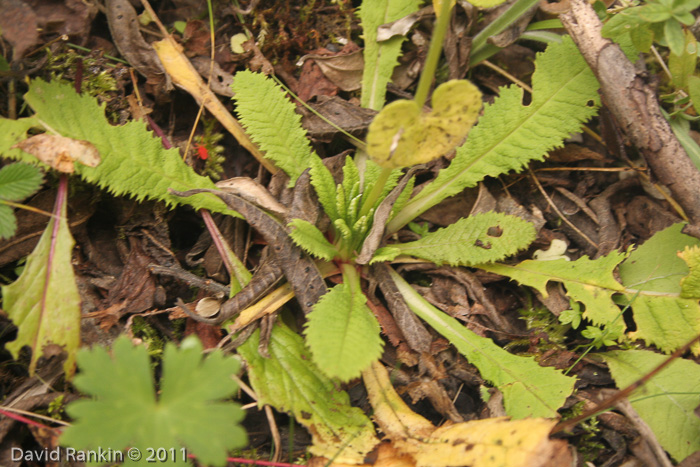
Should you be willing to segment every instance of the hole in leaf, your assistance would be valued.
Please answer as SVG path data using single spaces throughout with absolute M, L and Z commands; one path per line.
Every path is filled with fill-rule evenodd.
M 496 225 L 496 226 L 489 227 L 487 231 L 487 235 L 491 237 L 499 237 L 503 234 L 503 230 L 500 226 Z

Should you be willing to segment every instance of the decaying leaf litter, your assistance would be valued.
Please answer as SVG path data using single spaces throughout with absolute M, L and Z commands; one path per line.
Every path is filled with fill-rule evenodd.
M 342 263 L 317 264 L 285 235 L 286 222 L 300 220 L 327 230 L 328 203 L 309 188 L 308 166 L 288 158 L 274 161 L 297 182 L 296 188 L 257 148 L 265 145 L 242 131 L 228 98 L 217 97 L 205 86 L 230 98 L 231 73 L 244 68 L 274 74 L 325 118 L 299 106 L 304 125 L 336 184 L 348 179 L 352 136 L 362 139 L 383 99 L 362 78 L 360 26 L 351 3 L 258 3 L 215 6 L 215 63 L 210 62 L 211 40 L 206 7 L 173 1 L 175 8 L 154 4 L 155 15 L 175 32 L 182 49 L 166 38 L 154 45 L 157 27 L 141 25 L 130 2 L 115 0 L 101 9 L 80 3 L 48 12 L 44 5 L 7 2 L 8 18 L 24 18 L 44 29 L 41 37 L 0 20 L 4 39 L 11 47 L 3 90 L 8 99 L 6 118 L 19 116 L 2 153 L 12 158 L 23 147 L 8 140 L 32 127 L 48 124 L 52 132 L 97 144 L 101 155 L 114 151 L 96 143 L 101 133 L 120 143 L 119 130 L 96 129 L 86 122 L 102 119 L 103 110 L 76 115 L 86 121 L 80 138 L 71 131 L 72 98 L 54 100 L 51 85 L 30 87 L 26 99 L 38 119 L 15 103 L 28 90 L 20 78 L 66 79 L 76 89 L 99 98 L 113 124 L 144 118 L 161 139 L 142 143 L 150 148 L 176 146 L 167 156 L 184 159 L 200 173 L 254 178 L 274 196 L 268 199 L 246 188 L 216 197 L 200 196 L 203 190 L 225 189 L 193 174 L 183 185 L 127 187 L 128 180 L 103 184 L 108 165 L 77 169 L 83 181 L 72 177 L 64 225 L 46 230 L 47 217 L 38 211 L 16 210 L 17 234 L 0 244 L 5 284 L 15 279 L 31 250 L 55 252 L 75 269 L 75 291 L 61 286 L 47 269 L 32 273 L 47 277 L 47 286 L 80 301 L 82 345 L 109 345 L 121 333 L 146 344 L 153 359 L 162 359 L 164 344 L 195 333 L 207 348 L 238 346 L 249 367 L 247 375 L 262 401 L 291 414 L 314 435 L 310 443 L 302 428 L 277 416 L 287 460 L 304 462 L 303 452 L 338 462 L 361 463 L 379 439 L 365 415 L 373 414 L 388 443 L 373 451 L 377 460 L 426 465 L 460 465 L 505 456 L 484 465 L 564 465 L 573 446 L 580 460 L 615 466 L 627 460 L 656 465 L 666 450 L 676 461 L 692 462 L 698 423 L 692 410 L 698 388 L 686 382 L 697 370 L 692 353 L 649 384 L 650 407 L 634 406 L 603 414 L 550 443 L 546 435 L 557 420 L 535 419 L 517 429 L 498 416 L 516 416 L 511 398 L 521 385 L 537 405 L 543 391 L 512 371 L 526 355 L 538 370 L 567 370 L 577 377 L 576 389 L 559 412 L 570 417 L 599 403 L 610 387 L 628 385 L 653 369 L 664 356 L 648 350 L 674 351 L 698 334 L 695 240 L 679 232 L 685 213 L 694 223 L 695 167 L 672 170 L 676 162 L 652 159 L 650 173 L 634 155 L 648 151 L 669 137 L 655 132 L 623 134 L 614 102 L 588 125 L 603 141 L 585 133 L 572 136 L 544 162 L 532 162 L 528 171 L 456 185 L 449 198 L 427 209 L 407 228 L 389 212 L 410 179 L 406 176 L 380 216 L 395 236 L 380 246 L 381 232 L 365 244 L 363 265 L 380 255 L 384 262 L 365 268 L 361 284 L 385 338 L 382 364 L 343 384 L 330 379 L 308 384 L 348 411 L 344 418 L 320 422 L 322 413 L 299 406 L 293 394 L 265 384 L 267 372 L 289 374 L 290 388 L 315 377 L 275 366 L 293 355 L 309 355 L 299 335 L 303 314 L 320 300 L 327 284 L 339 283 Z M 435 229 L 490 210 L 520 217 L 536 227 L 537 237 L 526 250 L 502 263 L 488 265 L 445 257 L 436 264 L 402 260 L 401 253 L 434 259 Z M 40 412 L 59 396 L 75 399 L 76 391 L 62 380 L 62 352 L 75 344 L 47 345 L 30 358 L 36 374 L 28 378 L 29 355 L 21 353 L 13 322 L 25 330 L 15 314 L 4 320 L 5 362 L 4 407 Z M 379 29 L 400 61 L 389 87 L 389 100 L 411 97 L 428 49 L 434 15 L 428 8 Z M 447 33 L 444 69 L 449 78 L 459 78 L 467 71 L 470 35 L 480 30 L 473 7 L 458 1 Z M 409 186 L 424 190 L 407 204 L 416 206 L 455 180 L 446 176 L 449 156 L 419 166 Z M 2 453 L 28 443 L 37 449 L 56 447 L 58 432 L 42 435 L 7 417 L 0 421 Z M 534 54 L 544 47 L 516 41 L 490 60 L 522 81 L 530 82 Z M 467 76 L 491 102 L 496 93 L 517 103 L 526 98 L 491 68 L 474 65 Z M 236 210 L 245 219 L 217 214 L 214 218 L 233 255 L 224 262 L 194 211 L 173 204 L 186 204 L 220 213 Z M 252 409 L 244 422 L 252 450 L 240 455 L 261 457 L 272 451 L 268 420 Z M 571 33 L 587 60 L 585 9 L 579 4 L 561 21 L 581 28 Z M 49 171 L 44 189 L 26 202 L 38 210 L 51 212 L 57 176 Z M 380 159 L 395 167 L 405 165 L 400 128 Z M 182 319 L 199 313 L 193 304 L 212 296 L 224 303 L 216 318 Z M 495 223 L 469 245 L 473 251 L 490 250 L 503 233 Z M 509 434 L 507 447 L 495 452 L 487 446 L 502 443 L 499 422 L 508 430 L 542 432 L 528 442 Z M 242 334 L 224 337 L 219 327 L 198 321 L 221 323 L 261 297 L 262 301 L 237 317 L 233 327 Z M 666 403 L 679 408 L 671 427 L 647 418 Z M 393 383 L 415 412 L 394 399 L 381 372 L 390 369 Z M 3 289 L 3 309 L 16 308 L 18 283 Z M 135 144 L 131 164 L 143 171 L 150 162 Z M 536 250 L 548 250 L 556 264 L 534 261 Z M 539 108 L 536 78 L 533 95 L 521 112 Z M 252 38 L 233 48 L 231 38 L 242 30 Z M 207 109 L 191 137 L 199 102 Z M 35 250 L 43 231 L 59 233 L 49 240 Z M 468 429 L 477 420 L 494 423 L 493 434 L 482 426 Z M 107 21 L 111 35 L 94 34 L 98 25 Z M 653 427 L 651 432 L 641 429 L 635 410 Z M 288 309 L 275 319 L 270 313 L 289 300 Z M 490 433 L 482 440 L 466 441 L 475 431 Z M 630 252 L 628 247 L 648 241 L 648 248 Z M 594 69 L 605 91 L 609 78 Z M 69 227 L 78 247 L 70 255 L 70 242 Z M 86 395 L 100 392 L 75 383 Z M 111 56 L 120 56 L 138 72 L 115 60 Z M 200 192 L 191 203 L 180 196 Z M 65 151 L 52 156 L 65 165 Z M 230 302 L 230 288 L 243 289 Z M 341 135 L 327 120 L 349 132 Z M 560 120 L 546 122 L 556 132 Z M 244 109 L 243 91 L 235 104 Z M 357 106 L 360 86 L 364 108 Z M 666 194 L 656 178 L 672 189 Z M 407 307 L 404 297 L 417 294 Z M 389 406 L 399 419 L 385 414 Z M 585 354 L 592 346 L 606 348 Z

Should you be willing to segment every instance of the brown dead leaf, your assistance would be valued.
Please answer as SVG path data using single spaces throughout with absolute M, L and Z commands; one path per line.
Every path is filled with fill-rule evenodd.
M 217 182 L 216 186 L 223 191 L 229 193 L 239 196 L 283 218 L 287 215 L 287 208 L 274 198 L 263 185 L 248 177 L 236 177 Z
M 12 61 L 22 58 L 25 52 L 31 47 L 39 41 L 38 26 L 38 19 L 36 13 L 23 0 L 0 0 L 0 29 L 3 38 L 9 42 L 13 48 Z
M 128 0 L 108 0 L 105 5 L 109 28 L 115 45 L 119 51 L 136 70 L 147 78 L 149 83 L 158 85 L 165 80 L 165 88 L 169 89 L 172 87 L 158 56 L 151 46 L 145 41 L 140 31 L 136 12 Z
M 94 145 L 89 142 L 80 140 L 76 140 L 58 135 L 44 134 L 40 134 L 28 138 L 13 146 L 31 154 L 36 157 L 42 162 L 61 172 L 68 173 L 74 173 L 74 162 L 78 162 L 90 167 L 95 167 L 99 164 L 101 160 L 98 152 Z
M 319 49 L 319 50 L 301 57 L 298 64 L 302 64 L 307 60 L 313 60 L 321 70 L 326 78 L 343 91 L 353 91 L 361 88 L 362 80 L 362 75 L 364 67 L 364 63 L 362 51 L 356 44 L 350 42 L 340 51 L 336 53 L 331 52 L 326 49 Z
M 185 52 L 188 57 L 201 55 L 202 56 L 208 56 L 211 50 L 211 35 L 208 26 L 208 24 L 201 20 L 188 20 L 183 33 L 183 40 L 185 48 Z
M 307 60 L 302 64 L 300 76 L 293 90 L 302 101 L 307 102 L 313 97 L 318 96 L 333 96 L 337 95 L 339 88 L 327 78 L 315 60 Z
M 298 112 L 302 114 L 302 125 L 313 138 L 325 142 L 330 142 L 339 131 L 336 126 L 355 136 L 365 131 L 377 113 L 377 111 L 360 107 L 336 96 L 318 96 L 315 103 L 311 101 L 308 105 L 324 118 L 322 118 L 303 107 L 298 107 Z M 333 125 L 329 124 L 326 120 L 331 121 Z
M 377 41 L 380 42 L 388 40 L 395 36 L 406 36 L 414 24 L 421 20 L 434 14 L 433 5 L 422 8 L 421 10 L 420 10 L 392 22 L 381 25 L 377 29 Z
M 26 0 L 28 4 L 37 16 L 38 24 L 41 29 L 42 33 L 65 35 L 71 36 L 80 43 L 85 42 L 92 25 L 92 20 L 98 11 L 97 7 L 93 3 L 80 0 L 49 1 L 45 0 Z

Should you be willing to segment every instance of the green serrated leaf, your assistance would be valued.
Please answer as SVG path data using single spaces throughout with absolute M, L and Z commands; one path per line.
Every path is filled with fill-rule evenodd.
M 360 175 L 357 167 L 352 157 L 346 156 L 343 168 L 343 179 L 342 184 L 348 199 L 352 199 L 359 194 Z
M 632 406 L 652 430 L 663 447 L 678 463 L 700 448 L 700 420 L 694 412 L 698 404 L 698 395 L 700 391 L 700 365 L 690 360 L 676 359 L 643 386 L 632 393 L 628 398 Z M 668 357 L 644 350 L 627 350 L 609 352 L 602 354 L 610 369 L 611 373 L 619 388 L 627 387 L 646 375 L 664 361 Z
M 669 6 L 658 3 L 649 3 L 639 7 L 635 13 L 641 19 L 647 22 L 653 23 L 666 21 L 671 18 L 672 12 L 671 8 Z
M 615 339 L 622 335 L 625 328 L 624 322 L 620 315 L 620 310 L 611 298 L 613 294 L 624 292 L 625 288 L 613 277 L 613 272 L 617 265 L 627 257 L 627 253 L 613 252 L 608 255 L 594 260 L 584 256 L 575 261 L 567 261 L 563 259 L 551 261 L 543 261 L 527 260 L 515 265 L 497 264 L 479 265 L 482 269 L 509 277 L 524 285 L 535 288 L 546 298 L 548 296 L 547 285 L 549 281 L 562 282 L 571 298 L 582 303 L 585 307 L 584 317 L 597 325 L 607 325 L 609 339 Z
M 20 163 L 15 163 L 4 166 L 0 171 L 0 199 L 11 201 L 21 201 L 36 192 L 40 187 L 43 181 L 43 177 L 39 169 L 31 165 Z
M 339 463 L 353 464 L 362 463 L 366 454 L 378 443 L 372 423 L 360 409 L 351 406 L 347 393 L 342 390 L 315 365 L 300 336 L 278 321 L 272 332 L 268 348 L 270 358 L 264 358 L 258 353 L 259 334 L 258 330 L 237 350 L 248 363 L 250 383 L 258 396 L 260 405 L 268 404 L 280 411 L 291 413 L 297 421 L 308 429 L 312 436 L 312 445 L 309 449 L 310 454 L 331 459 Z
M 354 292 L 346 283 L 337 285 L 322 297 L 309 314 L 305 330 L 306 340 L 313 356 L 313 361 L 327 375 L 345 381 L 359 376 L 362 371 L 381 356 L 383 343 L 379 335 L 380 330 L 378 322 L 366 304 L 366 298 L 360 291 Z
M 336 256 L 338 252 L 334 246 L 326 239 L 321 231 L 314 225 L 306 221 L 299 219 L 294 219 L 287 225 L 292 228 L 290 235 L 294 242 L 309 253 L 319 258 L 330 261 Z
M 12 321 L 18 328 L 17 338 L 5 346 L 16 359 L 22 347 L 29 346 L 32 351 L 29 373 L 33 375 L 38 360 L 43 354 L 47 345 L 52 344 L 60 346 L 68 354 L 63 366 L 67 378 L 71 378 L 75 370 L 75 355 L 80 343 L 80 331 L 81 301 L 72 266 L 72 251 L 74 244 L 66 218 L 66 203 L 62 202 L 57 216 L 51 218 L 38 243 L 27 259 L 25 268 L 20 276 L 14 283 L 2 287 L 3 307 Z
M 388 168 L 399 168 L 428 162 L 449 152 L 461 143 L 476 121 L 482 106 L 481 93 L 473 84 L 465 80 L 453 80 L 442 84 L 433 92 L 432 103 L 432 111 L 425 113 L 414 100 L 397 100 L 387 105 L 374 119 L 370 125 L 367 137 L 367 154 L 380 166 Z
M 334 221 L 340 217 L 337 209 L 336 200 L 336 185 L 333 176 L 323 163 L 319 157 L 316 156 L 311 158 L 310 162 L 311 166 L 310 172 L 311 182 L 317 194 L 319 201 L 327 215 Z
M 408 181 L 402 192 L 398 196 L 393 206 L 389 219 L 391 219 L 403 208 L 410 198 L 413 192 L 415 184 L 415 177 L 411 177 Z
M 395 232 L 411 220 L 446 198 L 476 184 L 487 176 L 497 176 L 512 170 L 521 170 L 530 160 L 542 160 L 549 150 L 560 146 L 571 133 L 578 131 L 583 123 L 595 114 L 599 101 L 597 81 L 570 38 L 566 35 L 560 44 L 550 44 L 545 52 L 537 56 L 536 70 L 532 77 L 533 87 L 532 101 L 528 106 L 522 105 L 523 91 L 516 87 L 501 88 L 499 96 L 492 105 L 487 105 L 478 125 L 471 131 L 465 144 L 458 148 L 456 156 L 449 167 L 440 171 L 438 177 L 410 201 L 404 208 L 388 225 L 388 232 Z
M 106 189 L 116 195 L 128 194 L 138 200 L 149 199 L 159 199 L 170 205 L 187 203 L 198 209 L 204 208 L 217 212 L 232 213 L 221 200 L 213 196 L 203 195 L 187 198 L 174 197 L 167 192 L 169 188 L 184 191 L 194 188 L 216 188 L 211 180 L 198 175 L 184 163 L 176 149 L 164 150 L 161 140 L 150 133 L 143 122 L 133 121 L 121 126 L 111 126 L 104 116 L 104 106 L 99 105 L 94 98 L 76 93 L 70 84 L 57 81 L 49 82 L 33 80 L 24 98 L 36 113 L 36 117 L 21 123 L 0 118 L 0 133 L 9 130 L 13 132 L 12 138 L 3 138 L 0 150 L 4 157 L 17 158 L 27 161 L 32 157 L 18 150 L 10 150 L 6 142 L 14 139 L 12 146 L 25 137 L 27 124 L 34 126 L 46 125 L 62 136 L 91 142 L 99 151 L 102 161 L 97 167 L 88 167 L 80 164 L 76 165 L 76 172 L 85 180 Z
M 367 0 L 362 2 L 359 12 L 365 43 L 361 106 L 379 111 L 384 106 L 386 87 L 391 78 L 394 68 L 398 63 L 398 57 L 401 51 L 401 44 L 406 38 L 402 36 L 394 36 L 387 41 L 377 42 L 377 29 L 382 25 L 399 19 L 417 11 L 421 0 Z
M 381 262 L 385 262 L 394 260 L 398 256 L 402 253 L 401 249 L 391 246 L 386 247 L 382 247 L 376 250 L 369 263 L 370 265 Z
M 281 87 L 263 74 L 245 70 L 235 74 L 232 87 L 241 123 L 246 129 L 252 140 L 265 152 L 265 156 L 271 160 L 290 177 L 290 186 L 293 186 L 297 179 L 310 165 L 313 152 L 305 131 L 301 125 L 301 116 L 295 112 L 295 107 Z
M 128 446 L 139 449 L 142 454 L 141 462 L 134 462 L 125 456 L 125 465 L 147 465 L 148 448 L 174 450 L 176 456 L 169 456 L 159 465 L 188 465 L 189 459 L 183 459 L 182 447 L 195 456 L 202 465 L 225 466 L 228 450 L 246 445 L 246 433 L 238 424 L 244 415 L 238 404 L 220 401 L 233 395 L 238 387 L 231 377 L 239 370 L 239 364 L 235 359 L 214 351 L 202 362 L 202 346 L 196 338 L 184 341 L 180 349 L 168 342 L 163 357 L 163 376 L 160 383 L 160 396 L 157 400 L 147 350 L 142 346 L 134 347 L 128 338 L 122 336 L 114 342 L 111 356 L 101 347 L 81 351 L 77 358 L 82 372 L 74 379 L 74 386 L 94 399 L 72 402 L 66 410 L 76 420 L 61 436 L 61 444 L 81 449 L 109 448 L 120 451 Z
M 390 274 L 410 308 L 422 319 L 447 339 L 473 364 L 478 368 L 483 378 L 492 383 L 503 392 L 506 414 L 517 419 L 529 417 L 556 417 L 558 407 L 562 406 L 574 388 L 575 378 L 565 376 L 555 368 L 539 366 L 533 358 L 513 355 L 494 344 L 490 339 L 479 336 L 468 329 L 461 323 L 431 305 L 391 268 Z
M 17 221 L 12 208 L 6 205 L 0 204 L 0 239 L 6 239 L 14 236 L 17 228 Z
M 391 245 L 405 254 L 431 261 L 439 265 L 446 263 L 455 266 L 469 266 L 501 260 L 528 246 L 536 238 L 536 231 L 532 224 L 518 217 L 494 212 L 490 212 L 463 218 L 448 226 L 431 233 L 416 241 L 408 243 Z

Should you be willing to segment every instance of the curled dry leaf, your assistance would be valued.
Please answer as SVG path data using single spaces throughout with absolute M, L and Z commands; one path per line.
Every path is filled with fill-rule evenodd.
M 99 154 L 95 146 L 87 141 L 77 140 L 57 135 L 43 134 L 33 136 L 22 141 L 12 148 L 18 148 L 34 156 L 44 163 L 61 172 L 68 173 L 73 173 L 75 169 L 74 163 L 77 162 L 90 167 L 96 167 L 101 161 Z
M 364 68 L 364 60 L 362 52 L 355 44 L 349 44 L 336 54 L 330 54 L 314 53 L 303 56 L 299 61 L 300 66 L 306 59 L 313 59 L 325 76 L 335 85 L 343 91 L 352 91 L 360 89 L 362 82 L 362 76 Z
M 287 215 L 287 208 L 274 198 L 264 186 L 249 177 L 236 177 L 229 179 L 216 182 L 216 186 L 223 191 L 229 193 L 239 196 L 244 199 L 283 218 Z

